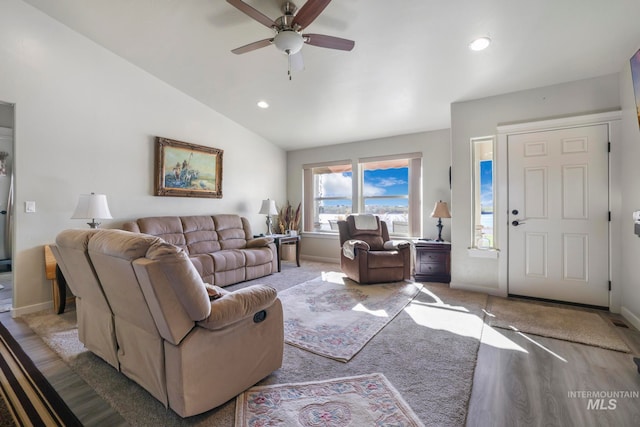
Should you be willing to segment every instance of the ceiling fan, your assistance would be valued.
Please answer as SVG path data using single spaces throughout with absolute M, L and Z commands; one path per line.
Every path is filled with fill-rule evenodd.
M 299 10 L 291 1 L 286 1 L 282 7 L 283 15 L 274 21 L 248 4 L 241 0 L 227 0 L 227 2 L 253 19 L 275 31 L 274 37 L 256 41 L 232 50 L 233 54 L 243 54 L 273 44 L 278 50 L 287 55 L 288 59 L 288 76 L 291 81 L 291 70 L 299 71 L 304 68 L 301 49 L 304 44 L 333 49 L 348 51 L 353 49 L 355 42 L 351 40 L 320 34 L 303 34 L 302 31 L 316 19 L 332 0 L 308 0 Z

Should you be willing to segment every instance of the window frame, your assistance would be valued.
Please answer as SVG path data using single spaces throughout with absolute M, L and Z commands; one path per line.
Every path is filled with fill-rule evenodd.
M 354 172 L 353 162 L 350 160 L 343 160 L 303 165 L 303 222 L 302 226 L 304 232 L 321 233 L 337 233 L 337 230 L 324 230 L 315 228 L 315 204 L 318 199 L 327 200 L 350 200 L 351 204 L 351 213 L 355 207 L 353 202 L 354 198 L 353 190 Z M 336 196 L 324 197 L 319 198 L 316 194 L 315 189 L 315 176 L 314 169 L 327 168 L 334 166 L 349 166 L 351 171 L 351 185 L 352 189 L 350 197 L 340 197 Z
M 496 206 L 497 202 L 496 185 L 496 136 L 470 138 L 471 164 L 471 215 L 470 248 L 480 250 L 496 250 L 498 239 L 496 224 Z M 479 227 L 483 227 L 482 220 L 483 210 L 481 182 L 481 162 L 491 161 L 491 170 L 492 218 L 491 232 L 488 242 L 484 238 L 485 235 Z M 485 148 L 480 151 L 480 144 L 490 144 L 490 148 Z
M 422 153 L 416 152 L 382 156 L 368 157 L 303 165 L 303 230 L 309 233 L 336 234 L 338 230 L 315 230 L 315 218 L 314 203 L 316 199 L 314 184 L 314 176 L 313 169 L 318 168 L 351 164 L 352 180 L 351 212 L 355 214 L 365 212 L 365 199 L 376 198 L 371 196 L 364 198 L 364 164 L 378 162 L 408 159 L 408 174 L 409 178 L 407 195 L 393 196 L 378 196 L 383 199 L 400 198 L 408 200 L 408 233 L 394 233 L 390 228 L 389 232 L 391 236 L 408 238 L 412 236 L 422 236 Z

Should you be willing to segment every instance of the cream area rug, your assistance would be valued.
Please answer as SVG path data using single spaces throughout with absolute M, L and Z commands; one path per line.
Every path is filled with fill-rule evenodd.
M 282 426 L 318 427 L 375 426 L 424 426 L 383 374 L 376 373 L 367 375 L 333 379 L 324 381 L 254 387 L 239 395 L 236 400 L 235 427 Z
M 610 324 L 597 313 L 576 309 L 559 307 L 535 302 L 526 302 L 497 297 L 490 297 L 487 309 L 486 323 L 491 326 L 507 329 L 599 347 L 624 352 L 630 352 L 629 348 L 617 333 L 614 326 Z
M 420 283 L 401 282 L 371 285 L 360 285 L 348 279 L 341 273 L 327 273 L 319 278 L 300 284 L 279 293 L 284 312 L 284 326 L 285 342 L 323 356 L 344 362 L 349 361 L 416 296 L 422 287 Z

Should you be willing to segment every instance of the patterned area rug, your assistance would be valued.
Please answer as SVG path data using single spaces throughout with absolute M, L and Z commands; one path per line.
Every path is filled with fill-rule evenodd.
M 326 273 L 321 277 L 290 288 L 279 293 L 284 312 L 285 342 L 323 356 L 344 362 L 349 361 L 417 295 L 423 285 L 417 283 L 401 282 L 372 285 L 360 285 L 348 279 L 341 273 Z
M 490 297 L 487 309 L 486 323 L 491 326 L 589 345 L 624 352 L 630 352 L 629 348 L 620 337 L 614 327 L 607 322 L 598 313 L 554 306 L 533 302 L 525 302 L 497 297 Z
M 382 374 L 375 374 L 296 384 L 285 384 L 254 387 L 238 396 L 236 400 L 235 427 L 280 426 L 325 427 L 360 426 L 424 426 L 395 389 Z

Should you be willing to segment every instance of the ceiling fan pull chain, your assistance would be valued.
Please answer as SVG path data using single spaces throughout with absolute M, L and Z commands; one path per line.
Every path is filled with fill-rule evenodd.
M 285 52 L 287 53 L 288 63 L 288 76 L 290 81 L 292 80 L 291 65 L 291 58 L 290 51 L 288 50 Z

